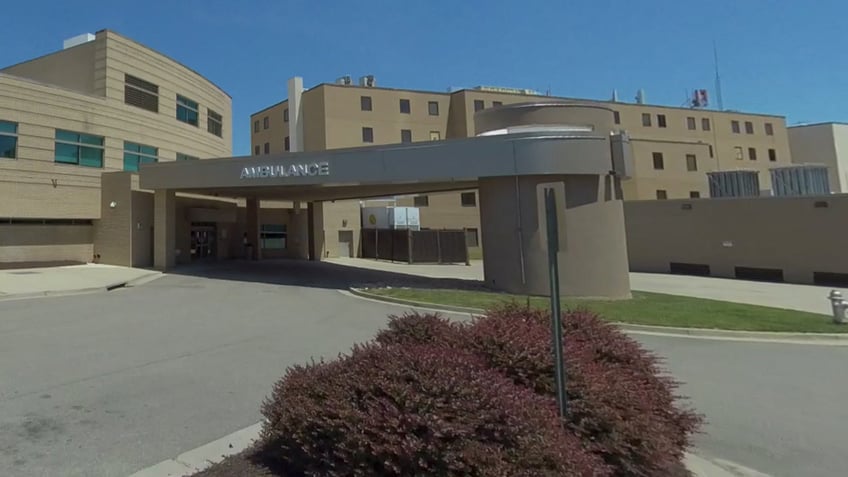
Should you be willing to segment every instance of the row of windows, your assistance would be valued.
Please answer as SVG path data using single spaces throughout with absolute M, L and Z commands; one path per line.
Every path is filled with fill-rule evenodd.
M 55 134 L 54 163 L 73 165 L 95 168 L 103 168 L 105 148 L 104 144 L 105 138 L 101 136 L 71 131 L 56 129 Z M 124 141 L 123 170 L 137 172 L 140 164 L 158 162 L 158 148 Z M 15 159 L 17 155 L 17 123 L 0 121 L 0 157 Z M 197 157 L 177 152 L 176 160 L 197 160 Z
M 664 200 L 668 199 L 668 195 L 666 190 L 665 190 L 660 189 L 656 190 L 656 198 L 659 200 Z M 690 191 L 689 194 L 689 198 L 700 198 L 700 192 L 698 191 Z
M 373 111 L 373 102 L 371 96 L 360 96 L 360 103 L 361 111 Z M 399 99 L 399 112 L 403 114 L 411 114 L 411 103 L 410 99 L 401 98 L 403 99 Z M 427 106 L 428 114 L 431 116 L 439 116 L 440 113 L 439 108 L 439 101 L 428 101 Z
M 664 170 L 664 154 L 661 152 L 652 152 L 653 168 L 656 170 Z M 698 171 L 697 158 L 695 154 L 685 154 L 687 171 Z M 738 160 L 744 160 L 744 149 L 739 146 L 734 147 L 735 157 Z M 768 158 L 770 162 L 777 162 L 777 150 L 769 148 L 768 151 Z M 751 160 L 757 160 L 757 149 L 753 147 L 748 147 L 748 158 Z M 712 148 L 710 145 L 710 157 L 713 157 Z
M 362 127 L 362 143 L 374 143 L 374 131 L 372 127 Z M 408 143 L 413 141 L 413 134 L 411 129 L 400 129 L 400 143 Z M 263 150 L 265 155 L 270 153 L 270 142 L 266 142 L 261 146 L 258 144 L 254 145 L 254 155 L 259 155 Z M 434 141 L 441 140 L 441 131 L 429 131 L 429 140 Z M 284 151 L 290 151 L 290 137 L 287 135 L 284 139 Z
M 475 192 L 464 192 L 460 194 L 460 205 L 464 207 L 476 207 L 477 203 L 476 194 Z M 429 207 L 429 195 L 419 195 L 413 197 L 413 206 L 418 207 Z
M 686 118 L 686 128 L 689 130 L 697 130 L 698 121 L 696 117 L 690 116 Z M 645 128 L 653 126 L 653 116 L 649 113 L 642 113 L 642 124 Z M 657 127 L 662 128 L 667 128 L 667 119 L 665 114 L 657 114 L 656 119 Z M 741 123 L 737 120 L 731 120 L 731 133 L 741 134 Z M 709 118 L 700 118 L 701 130 L 706 131 L 711 131 L 711 123 Z M 769 136 L 774 136 L 774 127 L 772 123 L 766 122 L 764 125 L 764 133 Z M 750 121 L 745 121 L 744 124 L 746 134 L 754 134 L 754 124 Z M 614 118 L 615 124 L 620 124 L 620 113 L 614 110 Z
M 125 104 L 135 106 L 155 113 L 159 113 L 159 85 L 125 73 Z M 199 104 L 195 101 L 184 96 L 176 94 L 176 120 L 199 127 Z M 207 107 L 207 131 L 222 138 L 223 128 L 223 116 Z
M 485 109 L 485 102 L 482 100 L 474 100 L 473 104 L 474 106 L 474 111 L 477 112 Z M 503 105 L 504 104 L 500 101 L 493 101 L 492 103 L 492 107 L 498 107 Z

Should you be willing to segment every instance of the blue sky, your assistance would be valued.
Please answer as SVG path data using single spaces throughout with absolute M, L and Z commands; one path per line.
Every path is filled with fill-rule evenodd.
M 718 44 L 725 108 L 786 115 L 788 122 L 848 121 L 848 66 L 847 2 L 836 0 L 797 1 L 737 0 L 694 1 L 554 0 L 541 1 L 475 0 L 240 1 L 204 0 L 89 1 L 79 2 L 30 0 L 4 5 L 0 49 L 0 65 L 8 65 L 59 49 L 64 38 L 105 28 L 112 29 L 187 64 L 225 89 L 233 98 L 234 153 L 249 154 L 249 114 L 284 99 L 287 78 L 303 75 L 306 87 L 344 75 L 375 74 L 380 86 L 439 90 L 483 84 L 549 90 L 555 95 L 607 99 L 615 87 L 622 100 L 631 100 L 639 88 L 645 88 L 650 103 L 680 106 L 687 90 L 706 88 L 714 92 L 712 41 Z

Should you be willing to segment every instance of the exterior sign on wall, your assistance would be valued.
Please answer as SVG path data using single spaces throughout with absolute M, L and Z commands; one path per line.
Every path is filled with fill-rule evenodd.
M 240 179 L 251 179 L 281 177 L 298 177 L 321 176 L 327 176 L 330 174 L 328 162 L 316 162 L 310 163 L 283 165 L 275 165 L 248 167 L 243 168 L 240 175 Z

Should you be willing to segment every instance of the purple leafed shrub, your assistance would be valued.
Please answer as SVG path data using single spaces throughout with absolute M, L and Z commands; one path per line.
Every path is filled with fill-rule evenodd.
M 333 362 L 294 367 L 276 384 L 271 397 L 263 404 L 262 413 L 268 419 L 263 431 L 267 450 L 294 472 L 312 476 L 412 476 L 417 475 L 452 476 L 605 476 L 613 474 L 600 458 L 589 452 L 576 436 L 560 426 L 553 399 L 516 385 L 500 373 L 488 368 L 482 358 L 456 348 L 430 345 L 405 344 L 373 344 L 355 347 L 349 356 L 344 356 Z M 419 326 L 397 326 L 397 330 L 414 331 L 416 336 L 431 340 L 432 334 L 420 332 Z M 439 320 L 425 319 L 426 323 L 440 329 Z M 418 320 L 408 316 L 397 320 Z

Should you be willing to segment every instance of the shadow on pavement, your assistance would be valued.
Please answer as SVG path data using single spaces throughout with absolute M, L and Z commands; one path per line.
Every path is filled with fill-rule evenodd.
M 168 274 L 227 280 L 293 286 L 330 289 L 347 289 L 351 287 L 397 287 L 488 290 L 482 281 L 446 278 L 435 278 L 385 271 L 368 269 L 323 262 L 281 259 L 277 260 L 247 261 L 240 260 L 200 263 L 180 266 L 172 270 Z

